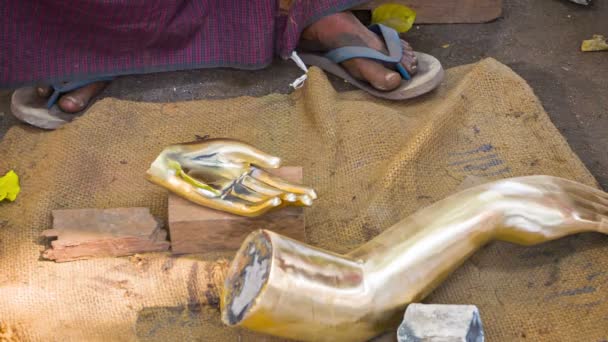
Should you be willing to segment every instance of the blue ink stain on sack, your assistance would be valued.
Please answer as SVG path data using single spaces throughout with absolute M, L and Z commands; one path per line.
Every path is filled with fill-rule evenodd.
M 466 172 L 478 170 L 485 171 L 492 167 L 497 166 L 503 164 L 503 161 L 499 159 L 493 159 L 488 162 L 482 164 L 476 165 L 472 164 L 468 164 L 463 167 L 463 171 L 468 171 Z
M 454 166 L 455 166 L 473 162 L 474 161 L 485 160 L 499 157 L 496 155 L 498 154 L 490 154 L 490 155 L 464 160 L 453 162 L 447 165 Z
M 476 148 L 468 150 L 455 152 L 450 152 L 448 156 L 450 160 L 448 160 L 448 165 L 456 172 L 474 176 L 491 177 L 511 172 L 510 169 L 501 158 L 491 143 L 487 143 L 479 146 Z M 502 167 L 500 169 L 496 170 L 498 167 Z

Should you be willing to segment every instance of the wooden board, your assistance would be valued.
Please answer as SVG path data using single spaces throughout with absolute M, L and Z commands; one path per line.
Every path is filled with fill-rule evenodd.
M 367 10 L 375 8 L 382 4 L 389 3 L 397 3 L 405 5 L 415 10 L 417 14 L 416 23 L 422 24 L 441 23 L 482 23 L 491 21 L 499 18 L 502 14 L 502 0 L 375 0 L 364 4 L 355 9 L 363 9 Z
M 169 243 L 166 239 L 168 233 L 161 228 L 161 224 L 151 215 L 148 208 L 118 208 L 114 209 L 78 209 L 56 210 L 52 211 L 53 219 L 53 228 L 41 232 L 43 237 L 52 239 L 50 248 L 42 253 L 44 258 L 60 262 L 87 259 L 94 257 L 123 256 L 146 252 L 165 251 L 169 249 Z
M 171 245 L 171 249 L 174 254 L 199 253 L 214 251 L 236 251 L 248 234 L 257 229 L 268 229 L 295 239 L 305 241 L 305 231 L 304 208 L 300 207 L 288 207 L 273 211 L 259 217 L 249 218 L 207 208 L 191 202 L 174 194 L 170 193 L 168 203 L 168 216 Z M 302 181 L 303 174 L 301 167 L 284 167 L 272 172 L 289 181 L 298 183 Z

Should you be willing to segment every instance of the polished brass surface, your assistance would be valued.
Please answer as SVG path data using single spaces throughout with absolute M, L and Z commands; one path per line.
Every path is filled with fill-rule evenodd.
M 147 179 L 197 204 L 243 216 L 258 216 L 274 208 L 291 205 L 296 206 L 310 206 L 317 196 L 312 188 L 288 182 L 263 169 L 277 169 L 281 163 L 280 158 L 268 154 L 240 141 L 229 139 L 209 139 L 202 142 L 172 145 L 164 149 L 147 172 Z
M 365 341 L 398 324 L 408 303 L 420 301 L 431 292 L 480 247 L 493 240 L 500 240 L 525 245 L 532 245 L 583 232 L 600 232 L 608 235 L 608 193 L 568 180 L 546 176 L 530 176 L 502 180 L 477 186 L 460 192 L 421 210 L 397 223 L 370 241 L 345 255 L 336 255 L 268 231 L 253 232 L 244 243 L 231 264 L 222 295 L 222 319 L 226 324 L 243 327 L 265 333 L 299 340 L 320 341 Z M 270 246 L 271 251 L 263 250 L 258 246 Z

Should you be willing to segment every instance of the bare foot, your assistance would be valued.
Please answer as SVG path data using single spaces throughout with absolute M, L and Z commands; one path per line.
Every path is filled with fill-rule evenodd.
M 341 12 L 322 18 L 306 28 L 302 34 L 302 40 L 320 43 L 325 49 L 329 50 L 345 46 L 363 46 L 372 48 L 387 54 L 384 42 L 374 33 L 367 28 L 350 12 Z M 379 90 L 389 91 L 398 87 L 401 83 L 402 76 L 396 71 L 387 68 L 379 62 L 363 58 L 355 58 L 341 63 L 353 77 L 366 81 Z M 404 52 L 401 63 L 410 74 L 414 75 L 417 70 L 417 61 L 412 47 L 406 42 L 402 40 Z
M 58 105 L 65 113 L 76 113 L 83 110 L 88 104 L 91 99 L 102 91 L 110 82 L 105 81 L 95 82 L 67 93 L 61 96 L 58 101 Z M 38 87 L 37 90 L 38 95 L 44 98 L 48 98 L 52 93 L 51 87 Z

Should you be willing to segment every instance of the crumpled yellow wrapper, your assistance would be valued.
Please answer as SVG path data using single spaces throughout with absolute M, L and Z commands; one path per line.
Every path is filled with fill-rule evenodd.
M 602 35 L 593 35 L 592 39 L 582 41 L 581 49 L 583 52 L 598 51 L 608 51 L 608 39 Z
M 397 4 L 384 4 L 374 9 L 372 13 L 372 24 L 381 24 L 393 28 L 399 33 L 404 33 L 410 30 L 414 23 L 416 16 L 416 12 L 412 9 L 406 6 Z
M 17 174 L 12 170 L 11 170 L 2 177 L 0 177 L 0 202 L 6 199 L 11 202 L 15 200 L 20 192 L 19 178 Z

